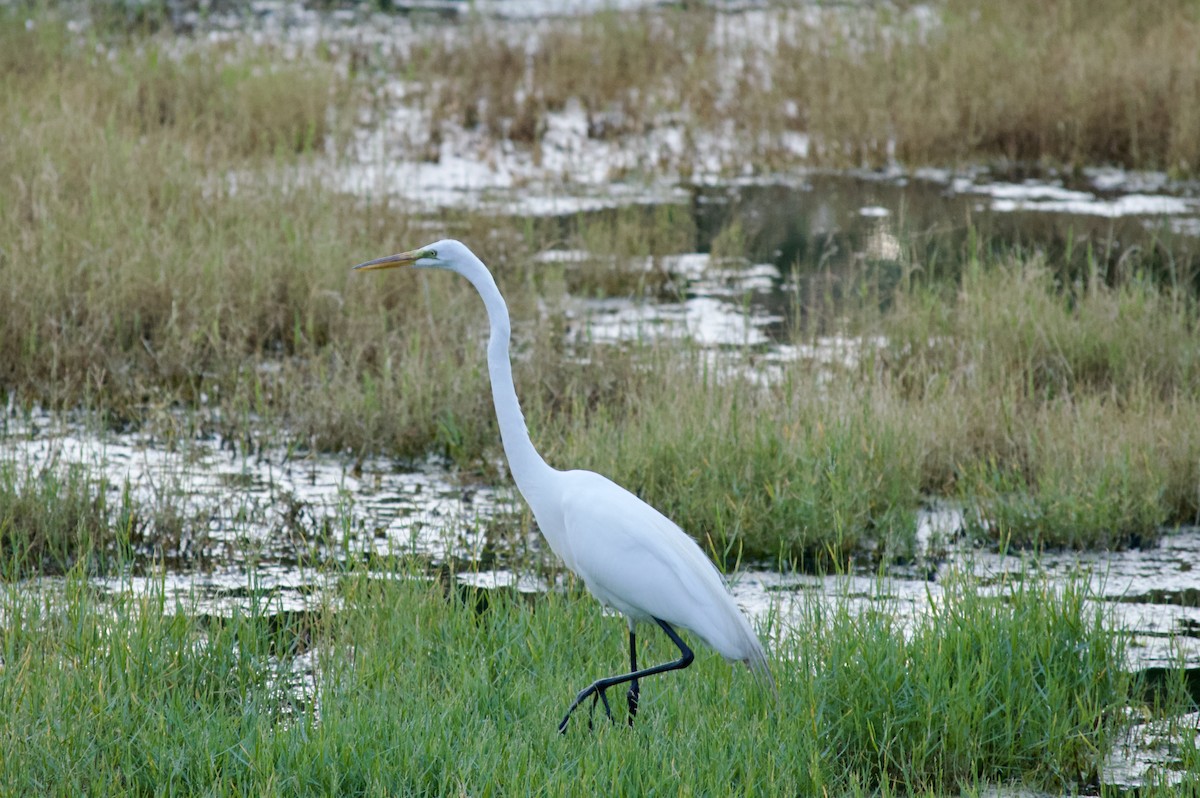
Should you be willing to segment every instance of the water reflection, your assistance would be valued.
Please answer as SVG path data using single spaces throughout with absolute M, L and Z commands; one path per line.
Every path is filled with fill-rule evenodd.
M 773 361 L 807 355 L 793 344 L 795 329 L 810 311 L 868 299 L 886 308 L 897 286 L 957 278 L 964 264 L 1004 255 L 1039 257 L 1065 282 L 1095 280 L 1113 283 L 1139 272 L 1167 285 L 1200 292 L 1200 201 L 1186 196 L 1121 193 L 1125 187 L 1105 172 L 1096 174 L 1090 191 L 1042 181 L 995 182 L 979 176 L 969 179 L 938 172 L 921 177 L 810 173 L 801 180 L 692 186 L 688 204 L 694 236 L 689 251 L 663 255 L 643 267 L 667 272 L 677 290 L 652 297 L 574 297 L 574 336 L 603 342 L 687 338 L 705 349 L 749 348 Z M 569 241 L 574 230 L 618 224 L 623 214 L 645 215 L 652 225 L 654 204 L 559 215 L 552 236 Z M 836 357 L 844 361 L 870 342 L 847 342 L 818 315 L 812 349 L 844 352 Z M 539 260 L 572 269 L 586 269 L 596 258 L 574 249 L 542 252 Z M 721 238 L 735 234 L 739 257 L 722 254 Z
M 76 422 L 40 413 L 24 419 L 10 419 L 0 445 L 0 457 L 30 473 L 76 465 L 107 486 L 110 506 L 117 507 L 126 490 L 133 504 L 189 520 L 182 538 L 158 538 L 142 554 L 150 561 L 178 573 L 202 572 L 201 593 L 244 586 L 248 566 L 269 583 L 284 574 L 265 567 L 273 563 L 296 569 L 307 562 L 338 558 L 416 554 L 437 560 L 479 560 L 488 545 L 485 523 L 512 508 L 511 498 L 485 486 L 459 484 L 434 460 L 401 468 L 383 458 L 366 460 L 296 453 L 285 449 L 265 449 L 251 453 L 220 439 L 160 440 L 147 433 L 102 434 Z
M 971 254 L 1021 252 L 1043 254 L 1052 266 L 1075 278 L 1093 271 L 1102 279 L 1115 280 L 1139 268 L 1168 280 L 1189 281 L 1193 289 L 1200 289 L 1200 243 L 1193 223 L 1200 214 L 1200 202 L 1193 195 L 1132 193 L 1109 172 L 1089 173 L 1075 181 L 993 181 L 985 174 L 959 178 L 937 170 L 922 170 L 910 176 L 813 173 L 796 182 L 755 183 L 693 188 L 692 209 L 698 232 L 697 251 L 707 252 L 720 232 L 738 223 L 752 261 L 774 263 L 784 274 L 807 275 L 825 273 L 857 278 L 868 267 L 884 292 L 912 273 L 926 279 L 953 277 Z

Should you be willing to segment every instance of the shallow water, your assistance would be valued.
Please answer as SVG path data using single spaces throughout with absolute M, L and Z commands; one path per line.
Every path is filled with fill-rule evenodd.
M 202 583 L 214 590 L 245 587 L 248 562 L 267 580 L 285 586 L 291 581 L 278 575 L 305 562 L 339 557 L 414 554 L 441 561 L 484 560 L 487 542 L 482 523 L 512 509 L 511 500 L 484 486 L 455 484 L 446 470 L 432 461 L 401 470 L 385 459 L 358 460 L 328 456 L 297 455 L 282 449 L 247 454 L 231 443 L 214 438 L 170 443 L 146 434 L 96 433 L 81 423 L 40 413 L 30 417 L 10 418 L 0 439 L 0 459 L 21 465 L 27 473 L 78 465 L 107 485 L 109 506 L 118 506 L 126 485 L 135 505 L 189 520 L 196 532 L 178 540 L 169 538 L 143 555 L 174 573 L 203 572 Z
M 434 568 L 450 566 L 459 585 L 534 594 L 561 587 L 554 572 L 543 567 L 552 557 L 537 537 L 504 546 L 488 539 L 489 522 L 514 509 L 512 493 L 465 485 L 434 462 L 407 469 L 381 459 L 359 465 L 347 457 L 316 455 L 297 457 L 284 451 L 264 451 L 252 457 L 235 454 L 217 441 L 201 440 L 168 447 L 143 435 L 100 434 L 59 418 L 41 415 L 28 419 L 9 418 L 0 445 L 0 458 L 24 464 L 30 470 L 79 464 L 107 480 L 115 499 L 126 484 L 137 501 L 152 505 L 167 502 L 190 514 L 199 531 L 186 539 L 146 551 L 132 572 L 92 579 L 94 587 L 108 596 L 126 593 L 163 595 L 166 606 L 216 620 L 257 606 L 268 618 L 295 619 L 339 599 L 324 562 L 370 560 L 372 555 L 418 554 Z M 1200 570 L 1200 527 L 1167 533 L 1155 549 L 1008 557 L 961 541 L 962 513 L 954 507 L 925 509 L 918 518 L 924 554 L 912 563 L 882 571 L 826 577 L 749 569 L 729 575 L 732 594 L 751 617 L 784 635 L 804 618 L 813 601 L 844 604 L 854 611 L 885 610 L 907 626 L 925 615 L 943 599 L 944 585 L 955 573 L 968 573 L 1000 592 L 1002 582 L 1044 575 L 1054 582 L 1086 580 L 1113 626 L 1130 633 L 1128 669 L 1160 675 L 1181 667 L 1200 675 L 1200 593 L 1194 574 Z M 1159 724 L 1137 721 L 1107 760 L 1105 784 L 1134 785 L 1144 782 L 1155 769 L 1170 768 L 1169 744 Z M 311 700 L 310 656 L 303 652 L 276 674 L 282 687 L 296 694 L 293 703 Z M 54 590 L 61 578 L 29 581 L 26 590 Z
M 310 607 L 312 593 L 320 590 L 322 562 L 370 560 L 374 556 L 415 554 L 435 565 L 453 566 L 462 584 L 540 592 L 553 587 L 526 567 L 534 561 L 553 559 L 539 539 L 489 540 L 490 524 L 518 511 L 511 489 L 466 485 L 434 461 L 407 468 L 381 459 L 361 463 L 335 455 L 294 456 L 285 451 L 263 451 L 251 457 L 231 453 L 211 440 L 168 446 L 140 434 L 94 433 L 80 424 L 40 415 L 33 422 L 10 419 L 0 445 L 0 457 L 32 472 L 78 464 L 105 481 L 114 507 L 126 486 L 138 506 L 170 506 L 190 520 L 193 533 L 141 551 L 144 568 L 130 574 L 96 580 L 97 586 L 110 590 L 165 589 L 171 598 L 190 600 L 199 611 L 220 613 L 231 606 L 268 595 L 283 610 Z M 1181 655 L 1190 666 L 1200 666 L 1200 527 L 1166 533 L 1157 547 L 1118 552 L 1065 552 L 1008 556 L 961 542 L 962 514 L 957 508 L 941 507 L 919 513 L 921 553 L 913 563 L 843 576 L 816 576 L 750 569 L 731 575 L 731 587 L 740 604 L 753 616 L 781 615 L 785 623 L 811 595 L 891 607 L 900 617 L 916 618 L 940 600 L 942 584 L 952 572 L 973 574 L 986 585 L 1039 574 L 1058 581 L 1086 579 L 1095 595 L 1108 604 L 1115 624 L 1134 633 L 1131 668 L 1173 666 Z
M 735 143 L 715 136 L 701 142 L 687 181 L 679 177 L 682 129 L 669 123 L 619 141 L 589 137 L 587 116 L 571 106 L 551 116 L 539 157 L 448 125 L 432 159 L 426 149 L 429 118 L 396 84 L 382 113 L 360 126 L 349 152 L 331 153 L 296 179 L 322 179 L 364 198 L 402 192 L 432 214 L 446 208 L 540 217 L 567 226 L 578 219 L 670 204 L 689 213 L 696 233 L 691 245 L 650 265 L 677 276 L 684 287 L 674 299 L 571 299 L 572 335 L 606 342 L 685 337 L 712 351 L 749 348 L 760 354 L 753 378 L 769 380 L 776 363 L 800 357 L 827 364 L 851 361 L 873 342 L 827 334 L 803 346 L 784 343 L 806 300 L 871 275 L 882 291 L 908 279 L 950 274 L 973 247 L 1038 251 L 1071 276 L 1113 279 L 1137 265 L 1179 281 L 1200 279 L 1200 187 L 1158 174 L 1095 169 L 1064 176 L 928 169 L 838 173 L 797 168 L 786 173 L 743 175 Z M 521 509 L 510 490 L 463 484 L 435 460 L 408 467 L 388 461 L 267 450 L 251 455 L 219 438 L 170 443 L 144 435 L 97 434 L 83 424 L 47 415 L 20 417 L 11 410 L 0 436 L 0 457 L 37 469 L 78 464 L 107 479 L 116 498 L 126 483 L 138 504 L 187 517 L 195 533 L 149 546 L 134 573 L 94 580 L 106 592 L 164 590 L 169 601 L 199 614 L 221 616 L 266 601 L 275 613 L 305 612 L 329 595 L 319 563 L 409 553 L 455 566 L 460 584 L 535 593 L 555 588 L 545 569 L 526 567 L 548 557 L 539 539 L 501 541 L 489 530 Z M 823 577 L 752 570 L 731 575 L 731 588 L 740 605 L 758 619 L 777 617 L 784 632 L 813 598 L 887 610 L 906 620 L 919 618 L 938 602 L 950 572 L 970 572 L 988 584 L 1041 572 L 1056 580 L 1086 578 L 1116 626 L 1131 633 L 1130 669 L 1200 668 L 1200 529 L 1166 533 L 1157 548 L 1119 552 L 1046 554 L 1034 559 L 973 548 L 960 541 L 961 513 L 943 506 L 920 513 L 926 554 L 910 565 L 876 573 Z M 413 15 L 321 14 L 292 3 L 257 3 L 252 25 L 239 16 L 182 17 L 178 27 L 198 32 L 198 39 L 282 42 L 297 50 L 317 45 L 401 47 L 414 33 Z M 1132 754 L 1112 753 L 1107 784 L 1137 784 L 1162 747 L 1147 725 L 1130 731 Z M 560 5 L 527 0 L 479 4 L 497 17 L 538 19 Z M 736 222 L 749 260 L 725 261 L 712 257 L 713 241 Z M 412 11 L 453 20 L 464 4 L 433 1 L 409 4 Z M 544 263 L 568 264 L 589 254 L 558 250 L 541 253 Z M 664 164 L 663 170 L 637 180 L 613 175 L 642 174 L 646 163 Z M 800 156 L 808 142 L 797 136 L 791 147 Z M 596 5 L 579 0 L 576 11 Z

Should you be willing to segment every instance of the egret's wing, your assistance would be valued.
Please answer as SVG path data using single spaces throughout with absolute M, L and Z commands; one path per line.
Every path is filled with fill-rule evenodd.
M 571 472 L 572 488 L 564 492 L 564 520 L 575 556 L 576 569 L 589 588 L 600 600 L 640 621 L 655 617 L 692 631 L 727 658 L 750 661 L 763 657 L 760 644 L 729 594 L 718 571 L 698 545 L 670 520 L 628 491 L 601 476 L 587 472 Z

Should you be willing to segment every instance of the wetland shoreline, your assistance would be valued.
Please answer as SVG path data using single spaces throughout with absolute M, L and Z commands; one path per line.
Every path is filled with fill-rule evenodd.
M 1200 508 L 1200 196 L 1195 179 L 1200 72 L 1196 6 L 1167 2 L 1139 15 L 1121 3 L 983 6 L 953 0 L 932 6 L 605 10 L 570 16 L 383 15 L 361 6 L 325 13 L 294 4 L 262 5 L 254 19 L 215 9 L 172 31 L 174 4 L 0 7 L 0 396 L 0 566 L 5 577 L 0 645 L 0 791 L 280 794 L 473 792 L 487 784 L 622 785 L 631 793 L 689 785 L 698 793 L 980 794 L 998 782 L 1071 792 L 1176 794 L 1200 769 L 1194 732 L 1197 607 L 1189 587 Z M 653 731 L 680 761 L 708 763 L 690 782 L 636 764 L 640 737 L 601 731 L 582 748 L 552 747 L 541 723 L 582 674 L 574 649 L 620 653 L 620 629 L 547 562 L 527 513 L 508 491 L 488 397 L 477 299 L 458 283 L 411 276 L 366 285 L 348 266 L 448 235 L 465 239 L 492 267 L 513 311 L 516 382 L 533 437 L 551 462 L 605 472 L 678 520 L 740 584 L 796 702 L 782 724 L 714 657 L 686 679 L 655 685 Z M 541 589 L 536 602 L 478 585 L 510 580 Z M 954 522 L 929 534 L 930 507 L 953 508 Z M 1114 774 L 1120 750 L 1135 762 L 1132 782 Z M 427 581 L 431 563 L 454 579 Z

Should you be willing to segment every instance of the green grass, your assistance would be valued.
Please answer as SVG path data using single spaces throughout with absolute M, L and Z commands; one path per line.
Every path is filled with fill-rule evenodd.
M 886 608 L 855 617 L 835 612 L 816 648 L 804 647 L 800 662 L 817 675 L 808 701 L 827 750 L 836 752 L 852 773 L 879 774 L 895 788 L 927 787 L 942 790 L 975 782 L 1020 779 L 1049 786 L 1097 780 L 1095 752 L 1106 747 L 1101 729 L 1112 720 L 1113 698 L 1128 688 L 1119 670 L 1120 643 L 1106 639 L 1098 614 L 1086 605 L 1083 591 L 1069 585 L 1060 593 L 1035 582 L 1002 588 L 997 596 L 989 596 L 974 584 L 950 581 L 943 603 L 906 638 L 894 614 Z M 1096 738 L 1083 731 L 1096 723 Z
M 626 794 L 856 794 L 971 793 L 988 783 L 1015 781 L 1055 791 L 1091 784 L 1134 688 L 1120 670 L 1124 640 L 1105 631 L 1097 608 L 1078 587 L 1052 589 L 1036 580 L 1005 585 L 996 595 L 965 582 L 952 584 L 934 612 L 905 633 L 886 603 L 861 614 L 842 601 L 807 603 L 771 654 L 780 695 L 775 703 L 742 668 L 733 669 L 706 650 L 686 672 L 645 680 L 638 724 L 633 730 L 602 723 L 590 734 L 579 715 L 564 738 L 555 727 L 572 695 L 597 675 L 618 669 L 624 658 L 624 625 L 579 593 L 551 593 L 531 603 L 495 596 L 482 613 L 422 579 L 378 579 L 359 572 L 325 573 L 339 600 L 304 617 L 282 616 L 263 599 L 222 623 L 191 618 L 155 590 L 144 596 L 98 597 L 75 570 L 60 588 L 6 588 L 0 646 L 0 789 L 4 794 L 273 795 L 371 795 L 481 793 L 594 794 L 597 785 Z M 647 633 L 642 656 L 648 662 L 669 657 L 669 642 Z M 302 654 L 300 678 L 289 676 Z

